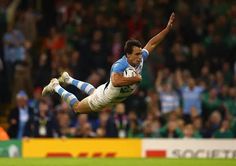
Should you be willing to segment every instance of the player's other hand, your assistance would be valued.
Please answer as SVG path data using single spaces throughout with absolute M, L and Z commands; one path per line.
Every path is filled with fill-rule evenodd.
M 137 75 L 133 78 L 135 78 L 137 82 L 141 82 L 142 80 L 142 76 L 139 74 L 135 74 Z
M 170 29 L 174 26 L 173 25 L 175 18 L 175 13 L 173 11 L 170 17 L 167 25 L 167 29 L 171 30 Z

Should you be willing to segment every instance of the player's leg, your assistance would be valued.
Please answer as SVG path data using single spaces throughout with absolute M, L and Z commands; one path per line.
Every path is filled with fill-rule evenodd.
M 46 95 L 46 94 L 54 92 L 54 91 L 60 95 L 62 99 L 68 103 L 73 109 L 75 112 L 82 113 L 87 113 L 91 112 L 91 110 L 89 106 L 87 98 L 86 98 L 80 102 L 76 97 L 75 95 L 67 91 L 59 85 L 59 83 L 57 79 L 55 78 L 50 81 L 50 82 L 43 90 L 42 95 Z
M 84 99 L 77 104 L 76 103 L 74 108 L 73 106 L 74 111 L 81 113 L 87 113 L 100 111 L 108 105 L 109 105 L 111 99 L 104 95 L 104 90 L 106 86 L 106 84 L 101 84 L 94 92 L 94 93 Z
M 58 81 L 55 77 L 54 79 L 52 79 L 48 85 L 43 89 L 42 94 L 43 96 L 49 93 L 55 92 L 59 94 L 63 100 L 67 102 L 72 108 L 74 104 L 78 102 L 79 102 L 75 95 L 71 93 L 70 93 L 64 89 L 60 86 Z
M 65 83 L 73 85 L 82 91 L 89 95 L 90 95 L 94 92 L 95 88 L 94 86 L 86 82 L 81 81 L 73 78 L 66 72 L 63 72 L 63 73 L 59 79 L 58 80 L 60 84 L 63 83 Z
M 85 113 L 95 112 L 93 111 L 92 111 L 88 103 L 88 97 L 84 98 L 82 101 L 75 103 L 73 107 L 72 107 L 74 111 L 74 112 L 84 114 L 84 113 L 87 114 Z

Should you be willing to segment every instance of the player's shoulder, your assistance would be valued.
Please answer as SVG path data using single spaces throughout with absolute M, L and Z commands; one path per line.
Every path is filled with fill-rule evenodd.
M 123 72 L 129 65 L 127 61 L 127 59 L 124 55 L 123 57 L 116 61 L 112 66 L 111 72 Z
M 143 48 L 142 49 L 142 53 L 150 54 L 149 53 L 149 51 L 147 49 Z
M 128 65 L 127 59 L 125 55 L 123 56 L 114 63 L 114 64 L 118 63 L 122 65 Z
M 147 49 L 143 48 L 142 51 L 142 56 L 144 60 L 148 58 L 147 57 L 149 56 L 149 53 Z

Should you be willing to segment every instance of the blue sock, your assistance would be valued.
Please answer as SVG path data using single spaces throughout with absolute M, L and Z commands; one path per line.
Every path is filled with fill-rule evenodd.
M 55 88 L 55 91 L 61 96 L 63 100 L 67 102 L 67 104 L 69 104 L 73 109 L 74 104 L 78 102 L 79 101 L 74 94 L 70 93 L 64 89 L 59 85 L 58 84 Z
M 75 86 L 79 89 L 84 92 L 88 95 L 92 94 L 95 89 L 96 88 L 92 85 L 88 83 L 74 79 L 75 78 L 70 77 L 69 81 L 67 82 L 70 84 L 71 84 Z

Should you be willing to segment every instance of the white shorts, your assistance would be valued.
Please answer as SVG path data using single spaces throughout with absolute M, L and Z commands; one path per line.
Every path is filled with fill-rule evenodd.
M 105 94 L 104 96 L 104 91 L 106 84 L 104 84 L 100 85 L 89 97 L 88 95 L 88 103 L 90 108 L 94 111 L 98 111 L 109 105 L 111 101 L 111 99 L 109 99 Z

